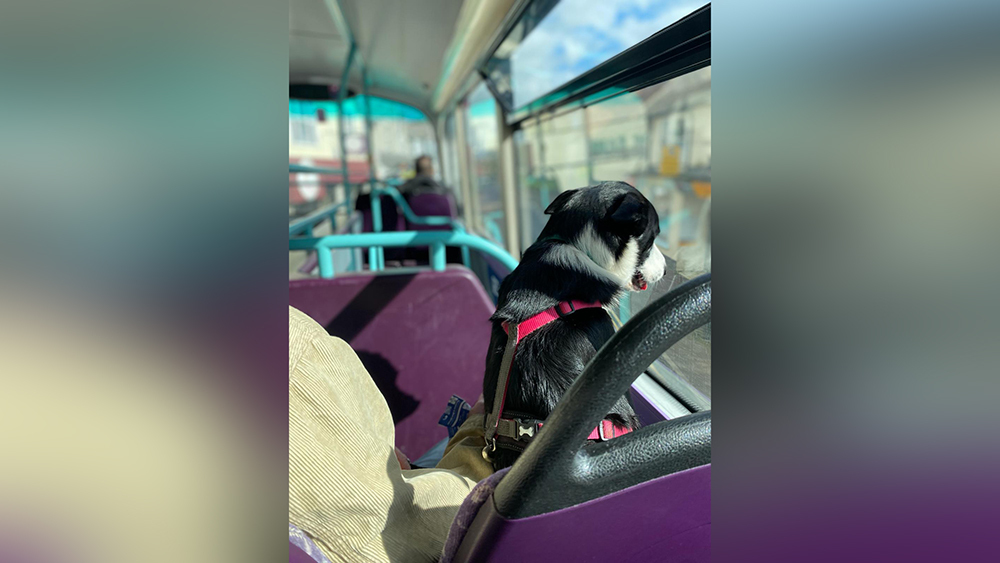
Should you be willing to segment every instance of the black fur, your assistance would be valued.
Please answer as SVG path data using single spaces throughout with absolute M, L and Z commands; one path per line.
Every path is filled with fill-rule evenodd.
M 548 261 L 542 258 L 557 245 L 572 245 L 589 224 L 616 258 L 620 258 L 629 240 L 638 240 L 640 265 L 653 247 L 653 241 L 659 232 L 658 217 L 652 205 L 633 187 L 621 182 L 609 182 L 561 193 L 545 211 L 551 217 L 536 242 L 526 250 L 519 265 L 500 285 L 497 310 L 491 318 L 493 328 L 484 377 L 484 398 L 487 412 L 491 412 L 507 336 L 501 325 L 504 320 L 514 325 L 563 301 L 576 300 L 613 304 L 626 288 L 608 277 Z M 505 418 L 513 411 L 538 419 L 545 419 L 596 352 L 613 334 L 614 326 L 605 309 L 591 308 L 572 313 L 542 327 L 520 342 L 513 362 L 504 409 Z M 610 420 L 633 429 L 638 428 L 638 420 L 627 395 L 619 399 L 608 414 Z M 498 448 L 493 456 L 495 470 L 512 465 L 519 452 Z

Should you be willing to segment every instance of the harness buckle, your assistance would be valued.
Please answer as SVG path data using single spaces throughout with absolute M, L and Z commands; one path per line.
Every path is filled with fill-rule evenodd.
M 519 441 L 530 441 L 535 436 L 536 430 L 536 423 L 528 423 L 523 419 L 517 418 L 515 421 L 517 425 L 517 434 L 516 439 Z M 522 440 L 522 436 L 527 436 L 528 440 Z
M 565 302 L 569 307 L 569 311 L 564 313 L 562 310 L 562 303 L 560 303 L 555 306 L 555 310 L 558 316 L 561 318 L 576 311 L 575 306 L 572 300 Z

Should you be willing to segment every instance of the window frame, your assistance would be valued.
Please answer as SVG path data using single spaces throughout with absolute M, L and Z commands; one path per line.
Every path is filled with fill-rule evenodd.
M 497 48 L 507 39 L 505 35 L 478 69 L 496 102 L 507 115 L 507 124 L 513 126 L 526 119 L 567 106 L 580 107 L 593 104 L 630 91 L 634 91 L 707 66 L 711 64 L 711 4 L 709 3 L 635 45 L 542 96 L 518 108 L 508 107 L 497 93 L 495 85 L 489 74 L 489 64 Z

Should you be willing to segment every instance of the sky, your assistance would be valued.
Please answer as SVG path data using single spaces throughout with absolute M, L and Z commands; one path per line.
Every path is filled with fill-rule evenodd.
M 589 0 L 561 0 L 517 48 L 511 57 L 512 81 L 515 108 L 522 106 L 645 39 L 707 3 L 703 0 L 603 0 L 596 2 Z

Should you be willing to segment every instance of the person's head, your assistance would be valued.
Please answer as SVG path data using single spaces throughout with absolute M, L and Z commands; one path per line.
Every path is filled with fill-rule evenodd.
M 433 176 L 433 164 L 430 156 L 426 155 L 421 155 L 416 159 L 414 167 L 415 169 L 415 175 L 420 176 Z

